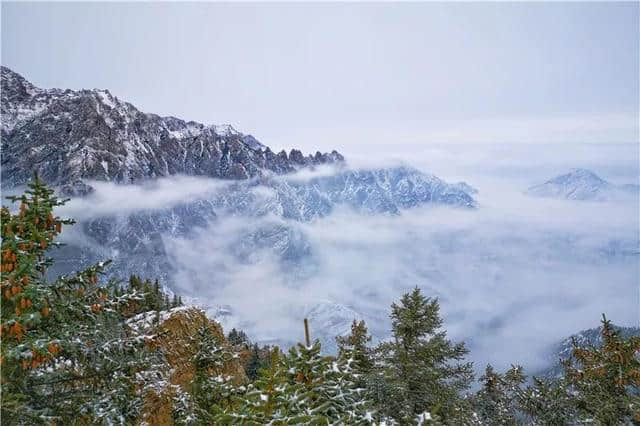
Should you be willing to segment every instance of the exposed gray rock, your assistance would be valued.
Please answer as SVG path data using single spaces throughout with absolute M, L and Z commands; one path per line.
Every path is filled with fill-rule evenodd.
M 215 222 L 218 216 L 264 217 L 272 216 L 297 222 L 307 222 L 327 216 L 339 206 L 346 206 L 365 214 L 399 214 L 402 210 L 430 203 L 466 208 L 475 208 L 475 201 L 470 195 L 432 175 L 425 174 L 406 166 L 388 169 L 368 170 L 338 170 L 334 175 L 316 177 L 303 181 L 294 176 L 263 175 L 259 178 L 236 182 L 222 190 L 212 192 L 197 200 L 159 209 L 138 211 L 134 213 L 116 216 L 96 217 L 77 225 L 82 227 L 82 243 L 76 240 L 73 245 L 80 245 L 85 261 L 88 252 L 92 258 L 108 257 L 114 260 L 112 270 L 125 277 L 132 273 L 161 279 L 171 285 L 173 272 L 163 238 L 188 237 L 191 232 Z M 301 262 L 311 251 L 305 236 L 282 224 L 271 226 L 249 227 L 238 234 L 236 241 L 230 243 L 231 252 L 241 260 L 250 259 L 254 250 L 268 248 L 284 262 Z M 67 250 L 63 256 L 78 258 L 78 262 L 65 260 L 64 269 L 55 272 L 66 273 L 70 265 L 80 266 L 80 254 Z
M 301 167 L 344 161 L 343 157 L 336 152 L 305 157 L 296 154 L 294 162 L 283 152 L 276 156 L 252 136 L 242 134 L 229 125 L 205 125 L 172 117 L 162 117 L 141 112 L 132 105 L 119 99 L 107 90 L 82 90 L 40 89 L 6 67 L 1 67 L 2 102 L 2 185 L 13 186 L 25 184 L 36 170 L 48 184 L 62 186 L 88 179 L 127 183 L 176 174 L 197 175 L 229 179 L 247 179 L 268 170 L 278 174 L 289 173 Z
M 127 279 L 130 274 L 159 279 L 171 288 L 175 274 L 169 240 L 190 239 L 198 231 L 217 224 L 220 217 L 237 216 L 247 219 L 225 245 L 225 250 L 241 262 L 250 262 L 265 249 L 286 265 L 307 264 L 313 250 L 306 236 L 293 222 L 309 222 L 326 216 L 339 207 L 347 207 L 364 214 L 399 214 L 402 210 L 429 203 L 471 208 L 476 206 L 468 187 L 448 184 L 436 177 L 408 167 L 368 170 L 349 170 L 344 165 L 344 158 L 336 151 L 305 156 L 298 150 L 274 152 L 252 136 L 240 133 L 228 125 L 218 126 L 144 113 L 105 90 L 66 90 L 37 88 L 19 75 L 2 67 L 2 184 L 9 187 L 25 184 L 35 171 L 64 196 L 83 197 L 89 203 L 100 194 L 90 186 L 91 181 L 107 181 L 119 185 L 140 185 L 142 190 L 152 179 L 179 174 L 229 179 L 228 185 L 187 201 L 163 204 L 162 208 L 130 210 L 127 205 L 117 214 L 98 213 L 88 218 L 80 218 L 79 223 L 63 235 L 70 244 L 53 254 L 58 260 L 51 274 L 68 273 L 94 261 L 112 259 L 111 275 Z M 297 175 L 290 172 L 319 165 L 334 165 L 333 173 Z M 348 327 L 352 314 L 347 309 L 340 326 Z M 318 317 L 335 309 L 314 310 Z

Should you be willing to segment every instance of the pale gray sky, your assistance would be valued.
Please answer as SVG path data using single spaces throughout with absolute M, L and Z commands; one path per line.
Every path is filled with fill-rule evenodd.
M 2 3 L 2 63 L 41 87 L 108 88 L 112 93 L 146 111 L 209 123 L 228 123 L 276 148 L 298 146 L 308 150 L 337 148 L 349 152 L 366 146 L 439 142 L 638 142 L 639 3 L 392 3 L 360 4 L 86 3 Z

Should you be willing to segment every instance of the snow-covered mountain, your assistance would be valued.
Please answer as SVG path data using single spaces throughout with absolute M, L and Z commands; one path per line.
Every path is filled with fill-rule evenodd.
M 540 197 L 569 199 L 574 200 L 593 200 L 597 201 L 614 200 L 622 199 L 639 194 L 640 190 L 640 186 L 636 184 L 616 185 L 608 182 L 589 170 L 585 169 L 572 169 L 569 173 L 555 177 L 542 184 L 531 187 L 527 190 L 527 194 Z
M 304 156 L 297 150 L 275 154 L 250 135 L 242 134 L 229 125 L 210 125 L 142 112 L 132 105 L 119 99 L 107 90 L 84 90 L 40 89 L 6 67 L 1 67 L 2 167 L 2 184 L 12 186 L 23 184 L 37 171 L 46 182 L 53 185 L 61 185 L 68 194 L 85 193 L 91 189 L 80 182 L 89 179 L 127 183 L 176 174 L 196 175 L 230 179 L 244 179 L 259 175 L 264 171 L 287 173 L 305 166 L 343 162 L 343 157 L 335 151 L 325 154 L 318 152 L 313 156 Z
M 144 209 L 125 214 L 112 214 L 98 215 L 77 225 L 72 244 L 62 249 L 59 255 L 61 260 L 59 272 L 67 272 L 81 262 L 107 257 L 114 260 L 113 270 L 122 276 L 133 273 L 160 278 L 168 284 L 172 283 L 173 271 L 166 245 L 166 239 L 187 237 L 194 232 L 215 224 L 219 217 L 276 218 L 280 220 L 247 221 L 247 226 L 239 230 L 227 248 L 235 256 L 242 260 L 250 259 L 257 250 L 268 249 L 284 261 L 298 261 L 308 253 L 310 248 L 305 236 L 288 222 L 306 222 L 325 217 L 339 207 L 348 207 L 364 214 L 398 214 L 405 209 L 431 203 L 450 205 L 462 208 L 475 208 L 475 201 L 470 195 L 438 178 L 408 167 L 398 167 L 388 169 L 366 170 L 337 170 L 334 174 L 315 177 L 308 180 L 300 180 L 295 176 L 268 176 L 236 182 L 217 190 L 213 190 L 192 201 L 180 202 L 157 209 Z M 95 194 L 89 194 L 81 201 L 91 203 Z
M 407 167 L 371 170 L 348 170 L 340 153 L 335 152 L 305 156 L 297 150 L 275 154 L 251 135 L 246 135 L 227 125 L 208 125 L 145 113 L 112 95 L 108 90 L 70 90 L 38 88 L 15 72 L 1 67 L 2 154 L 2 182 L 4 190 L 27 182 L 35 170 L 47 184 L 56 186 L 64 195 L 84 197 L 84 202 L 91 203 L 94 189 L 103 181 L 121 185 L 137 185 L 141 188 L 157 179 L 179 174 L 227 179 L 228 183 L 223 189 L 175 203 L 163 203 L 160 208 L 125 209 L 117 214 L 97 212 L 91 217 L 82 219 L 74 231 L 73 242 L 59 254 L 61 268 L 65 271 L 76 268 L 80 263 L 103 258 L 112 258 L 118 275 L 125 277 L 131 273 L 160 278 L 171 285 L 172 273 L 165 242 L 167 238 L 188 237 L 193 230 L 204 228 L 221 216 L 230 215 L 252 217 L 274 216 L 285 220 L 308 221 L 327 216 L 338 206 L 347 206 L 367 214 L 398 214 L 401 210 L 427 203 L 438 203 L 468 208 L 475 206 L 470 187 L 463 183 L 450 185 L 435 177 Z M 248 258 L 255 249 L 268 247 L 285 259 L 298 259 L 309 250 L 305 238 L 289 227 L 281 223 L 243 230 L 231 246 L 235 255 Z M 292 173 L 298 170 L 321 166 L 333 166 L 329 173 Z
M 365 215 L 399 215 L 403 210 L 427 204 L 442 204 L 466 209 L 475 207 L 474 189 L 465 183 L 449 184 L 436 177 L 405 166 L 382 169 L 354 170 L 348 168 L 342 156 L 336 152 L 306 156 L 297 150 L 275 154 L 255 138 L 237 131 L 230 126 L 208 125 L 145 113 L 112 95 L 108 90 L 82 90 L 40 89 L 7 68 L 2 67 L 2 184 L 4 189 L 25 184 L 36 170 L 46 182 L 72 198 L 69 206 L 100 206 L 105 192 L 137 188 L 136 196 L 143 198 L 153 191 L 160 179 L 170 180 L 184 193 L 193 184 L 174 174 L 224 179 L 224 184 L 216 185 L 195 197 L 180 197 L 147 207 L 144 201 L 138 203 L 141 207 L 123 206 L 76 217 L 79 223 L 63 234 L 69 244 L 52 253 L 58 260 L 51 274 L 67 273 L 95 261 L 112 258 L 111 275 L 126 279 L 130 274 L 159 279 L 170 288 L 174 287 L 176 274 L 172 241 L 188 240 L 204 230 L 213 229 L 227 218 L 238 218 L 242 224 L 223 244 L 225 254 L 247 264 L 265 250 L 293 269 L 305 267 L 313 249 L 299 224 L 324 218 L 339 208 L 348 208 Z M 335 336 L 347 333 L 353 320 L 364 316 L 351 308 L 335 302 L 321 301 L 300 312 L 311 320 L 315 337 L 320 338 L 327 353 L 335 350 Z M 218 306 L 208 311 L 225 325 L 237 321 L 232 306 Z M 206 306 L 217 301 L 197 301 Z

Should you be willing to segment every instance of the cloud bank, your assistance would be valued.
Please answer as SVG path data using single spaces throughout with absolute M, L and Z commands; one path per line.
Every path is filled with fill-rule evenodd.
M 425 146 L 410 162 L 451 182 L 461 178 L 479 189 L 477 210 L 427 206 L 402 211 L 400 215 L 366 215 L 340 207 L 326 217 L 307 222 L 290 221 L 272 214 L 253 217 L 222 213 L 189 235 L 161 235 L 174 272 L 175 291 L 193 298 L 214 313 L 222 306 L 230 306 L 234 315 L 226 317 L 227 325 L 243 327 L 252 338 L 262 341 L 299 341 L 302 337 L 301 319 L 321 303 L 323 314 L 343 320 L 353 312 L 365 319 L 377 339 L 389 337 L 389 305 L 416 285 L 428 296 L 440 298 L 446 328 L 453 339 L 465 339 L 472 350 L 470 357 L 480 369 L 489 361 L 502 369 L 512 363 L 521 363 L 533 370 L 546 365 L 548 346 L 572 333 L 596 325 L 603 311 L 618 325 L 638 325 L 639 257 L 639 208 L 636 202 L 591 202 L 530 198 L 522 190 L 572 167 L 590 167 L 616 183 L 628 183 L 638 179 L 638 169 L 629 158 L 638 146 L 581 146 L 548 152 L 541 146 L 514 147 L 494 144 L 480 149 L 476 146 Z M 96 214 L 125 214 L 210 197 L 230 183 L 206 179 L 180 177 L 160 180 L 150 186 L 117 186 L 100 182 L 92 199 L 72 201 L 64 213 L 85 219 Z M 316 336 L 335 331 L 326 325 L 326 317 L 319 316 L 311 327 Z M 292 177 L 302 181 L 334 173 L 324 169 Z M 251 191 L 268 199 L 272 194 L 269 188 L 254 186 Z M 369 164 L 384 165 L 390 161 L 373 156 Z M 399 149 L 400 161 L 411 159 Z
M 232 244 L 243 231 L 266 223 L 249 223 L 239 218 L 221 219 L 193 240 L 175 239 L 166 242 L 179 256 L 176 260 L 179 289 L 215 304 L 229 304 L 237 315 L 237 325 L 244 327 L 258 340 L 285 339 L 299 335 L 300 321 L 307 307 L 326 299 L 347 306 L 375 322 L 369 325 L 377 336 L 387 336 L 389 324 L 387 318 L 390 303 L 415 286 L 422 288 L 426 295 L 440 298 L 447 327 L 451 336 L 468 341 L 473 349 L 472 358 L 481 364 L 491 361 L 502 367 L 516 361 L 531 366 L 542 365 L 549 344 L 576 331 L 596 324 L 602 312 L 607 312 L 615 322 L 627 325 L 637 323 L 638 249 L 633 206 L 619 206 L 616 215 L 609 215 L 610 205 L 547 201 L 541 206 L 523 198 L 515 198 L 503 206 L 486 206 L 475 212 L 429 207 L 404 211 L 401 216 L 364 216 L 348 211 L 341 211 L 308 224 L 286 223 L 272 217 L 273 224 L 290 228 L 307 238 L 312 253 L 299 266 L 284 262 L 269 247 L 258 250 L 241 259 L 234 255 Z

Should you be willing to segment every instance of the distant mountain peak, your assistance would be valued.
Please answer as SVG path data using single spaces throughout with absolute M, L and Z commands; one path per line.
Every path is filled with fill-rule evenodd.
M 579 181 L 594 182 L 605 185 L 608 183 L 601 178 L 594 172 L 590 170 L 582 168 L 573 168 L 566 174 L 557 177 L 549 181 L 550 182 L 556 181 L 557 182 L 575 182 Z
M 528 195 L 540 197 L 565 199 L 580 200 L 590 200 L 599 201 L 621 199 L 638 192 L 638 186 L 633 184 L 629 185 L 615 185 L 608 182 L 600 177 L 593 171 L 583 168 L 574 168 L 567 173 L 555 177 L 541 184 L 530 187 L 526 192 Z

